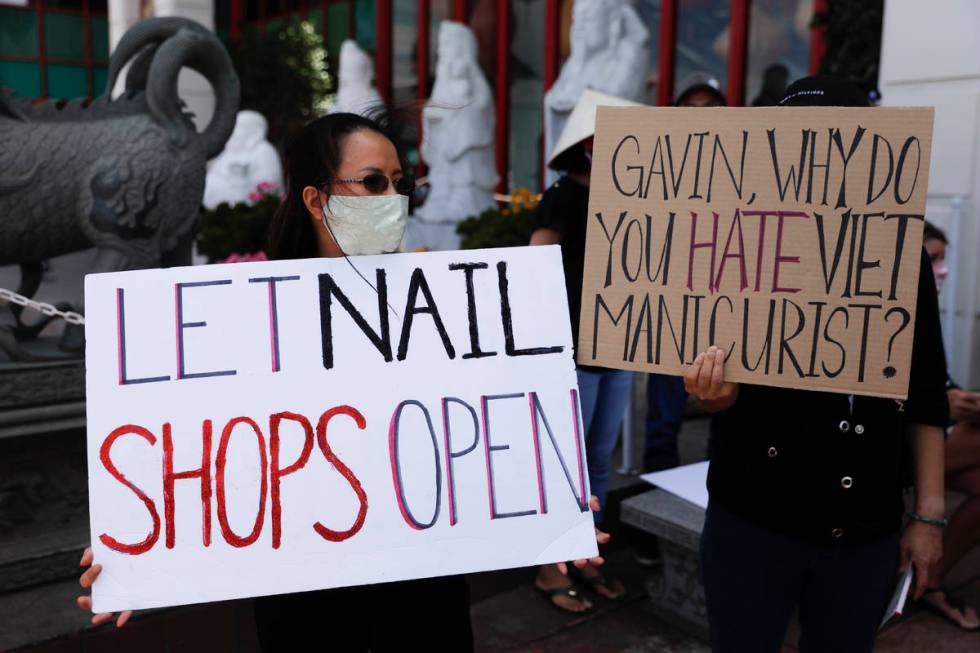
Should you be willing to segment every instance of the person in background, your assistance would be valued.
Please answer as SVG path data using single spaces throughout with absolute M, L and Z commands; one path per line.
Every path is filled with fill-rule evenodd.
M 948 489 L 964 494 L 965 498 L 953 512 L 945 534 L 942 559 L 929 570 L 929 587 L 921 598 L 924 605 L 961 628 L 968 630 L 980 630 L 980 619 L 976 610 L 942 587 L 949 570 L 971 550 L 980 544 L 980 393 L 963 390 L 950 379 L 947 383 L 951 423 L 945 445 L 945 484 Z M 948 242 L 945 233 L 927 221 L 924 228 L 923 245 L 930 259 L 937 290 L 941 292 L 943 283 L 949 272 L 945 259 Z
M 727 105 L 727 100 L 721 89 L 719 81 L 707 72 L 697 71 L 686 76 L 677 86 L 677 91 L 674 100 L 674 106 L 681 107 L 718 107 Z
M 783 96 L 789 80 L 789 72 L 786 66 L 782 64 L 776 63 L 768 66 L 763 73 L 762 85 L 758 94 L 752 102 L 752 107 L 773 106 L 777 105 Z
M 733 383 L 725 378 L 725 351 L 714 346 L 698 355 L 685 374 L 685 386 L 710 412 L 724 410 L 708 473 L 709 499 L 701 541 L 701 565 L 712 648 L 715 653 L 731 651 L 780 652 L 792 614 L 799 610 L 800 651 L 870 652 L 900 569 L 914 566 L 914 598 L 925 592 L 930 567 L 940 559 L 945 509 L 943 483 L 943 431 L 948 415 L 945 362 L 935 284 L 924 249 L 919 277 L 907 400 L 899 400 Z M 867 95 L 851 83 L 827 75 L 800 79 L 788 88 L 781 106 L 868 106 Z M 909 446 L 914 454 L 915 504 L 903 528 L 905 473 Z
M 555 147 L 548 165 L 564 175 L 545 191 L 537 208 L 530 245 L 561 245 L 573 342 L 577 344 L 581 307 L 592 148 L 596 105 L 628 105 L 632 103 L 586 90 L 576 105 Z M 611 460 L 632 388 L 632 372 L 577 364 L 576 368 L 591 493 L 598 497 L 601 508 L 605 508 Z M 572 612 L 585 612 L 593 605 L 555 565 L 542 565 L 534 582 L 535 587 L 560 609 Z M 625 595 L 625 588 L 621 581 L 603 576 L 595 567 L 585 566 L 577 576 L 593 590 L 608 599 L 615 600 Z M 601 521 L 602 511 L 595 514 L 597 524 Z
M 678 438 L 681 428 L 683 415 L 687 402 L 687 395 L 681 377 L 649 373 L 647 387 L 647 409 L 646 432 L 643 459 L 643 472 L 655 472 L 679 466 Z M 706 73 L 694 73 L 683 80 L 675 100 L 675 107 L 717 107 L 728 105 L 725 96 L 721 93 L 718 81 Z M 637 558 L 642 565 L 647 554 L 654 556 L 654 552 L 640 553 L 638 547 Z

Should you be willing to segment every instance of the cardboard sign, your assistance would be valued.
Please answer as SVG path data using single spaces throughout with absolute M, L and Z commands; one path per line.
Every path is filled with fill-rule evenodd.
M 569 320 L 559 248 L 538 247 L 205 266 L 91 275 L 86 278 L 88 460 L 92 546 L 104 570 L 93 589 L 96 612 L 172 605 L 541 564 L 596 555 Z
M 585 364 L 680 375 L 699 353 L 714 344 L 727 351 L 726 378 L 739 382 L 897 398 L 907 395 L 934 111 L 929 108 L 599 108 L 596 125 L 578 361 Z

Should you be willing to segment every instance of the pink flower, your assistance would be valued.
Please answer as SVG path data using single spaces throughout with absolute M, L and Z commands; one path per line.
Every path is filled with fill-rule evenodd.
M 271 194 L 278 190 L 278 184 L 268 181 L 262 181 L 257 186 L 257 190 L 266 193 Z
M 248 200 L 252 202 L 257 202 L 261 201 L 264 197 L 262 193 L 256 191 L 252 191 L 247 195 Z

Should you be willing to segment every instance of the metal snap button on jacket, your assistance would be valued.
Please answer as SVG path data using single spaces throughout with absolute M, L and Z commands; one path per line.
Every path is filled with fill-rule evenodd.
M 864 433 L 865 429 L 863 425 L 859 424 L 858 424 L 854 426 L 854 431 L 857 435 L 861 435 Z
M 841 479 L 841 484 L 843 488 L 848 489 L 853 486 L 853 478 L 849 476 L 846 476 Z
M 770 447 L 768 450 L 768 456 L 771 458 L 775 458 L 778 454 L 778 450 L 774 447 Z
M 850 425 L 848 421 L 844 420 L 842 420 L 839 425 L 839 427 L 840 431 L 845 433 L 849 431 L 850 429 Z
M 831 532 L 832 537 L 836 539 L 840 538 L 843 534 L 843 530 L 840 528 L 834 528 Z

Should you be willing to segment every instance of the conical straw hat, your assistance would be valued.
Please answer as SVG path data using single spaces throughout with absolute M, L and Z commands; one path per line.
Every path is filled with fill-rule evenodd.
M 549 166 L 556 157 L 576 144 L 594 135 L 595 129 L 596 110 L 598 106 L 644 106 L 639 103 L 608 95 L 589 89 L 584 90 L 570 115 L 564 128 L 548 159 Z

